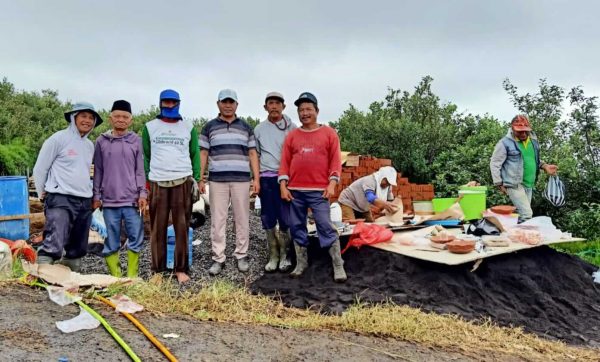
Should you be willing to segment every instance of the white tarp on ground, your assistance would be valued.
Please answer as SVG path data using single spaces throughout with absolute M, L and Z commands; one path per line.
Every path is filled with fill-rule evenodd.
M 473 251 L 466 254 L 455 254 L 445 250 L 441 250 L 431 247 L 423 245 L 403 245 L 398 241 L 399 237 L 394 237 L 391 241 L 372 245 L 372 247 L 423 260 L 449 265 L 457 265 L 475 261 L 493 256 L 515 252 L 520 250 L 533 248 L 544 245 L 570 242 L 583 241 L 586 239 L 578 238 L 561 239 L 552 241 L 545 241 L 537 245 L 532 245 L 510 242 L 508 247 L 488 247 L 482 252 Z M 447 231 L 454 234 L 460 234 L 462 230 L 456 229 L 451 229 Z M 404 234 L 411 233 L 410 231 L 396 232 L 395 234 Z M 421 230 L 419 234 L 424 233 Z

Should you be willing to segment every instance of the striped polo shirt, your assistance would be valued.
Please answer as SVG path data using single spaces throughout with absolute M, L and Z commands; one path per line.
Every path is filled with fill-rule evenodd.
M 200 149 L 208 151 L 208 160 L 209 164 L 208 168 L 209 174 L 208 180 L 218 182 L 249 182 L 251 174 L 250 172 L 249 149 L 256 149 L 256 142 L 253 130 L 248 123 L 238 117 L 230 123 L 219 118 L 215 118 L 207 123 L 202 129 L 200 139 Z

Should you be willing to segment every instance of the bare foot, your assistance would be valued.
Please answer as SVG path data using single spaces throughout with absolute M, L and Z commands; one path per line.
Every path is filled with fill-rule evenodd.
M 190 278 L 186 273 L 182 272 L 176 272 L 176 276 L 179 283 L 180 284 L 182 284 L 187 282 L 191 279 Z

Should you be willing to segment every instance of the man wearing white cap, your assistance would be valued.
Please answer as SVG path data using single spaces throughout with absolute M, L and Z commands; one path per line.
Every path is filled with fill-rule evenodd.
M 269 259 L 264 271 L 272 272 L 278 269 L 283 272 L 288 271 L 292 265 L 288 255 L 291 243 L 291 238 L 289 228 L 289 202 L 282 200 L 280 196 L 280 187 L 278 181 L 278 172 L 280 165 L 282 148 L 285 138 L 296 126 L 287 115 L 283 114 L 285 107 L 283 94 L 276 92 L 271 92 L 266 95 L 264 108 L 268 113 L 267 120 L 258 124 L 254 130 L 257 144 L 257 148 L 260 158 L 260 197 L 262 206 L 261 211 L 261 220 L 269 246 Z
M 252 185 L 254 193 L 258 193 L 260 189 L 259 180 L 259 165 L 255 137 L 252 127 L 245 121 L 236 115 L 238 100 L 236 91 L 229 89 L 219 91 L 217 103 L 219 110 L 218 117 L 210 121 L 203 127 L 200 138 L 201 160 L 201 174 L 204 175 L 208 163 L 210 193 L 209 198 L 211 210 L 211 238 L 214 263 L 209 270 L 209 274 L 216 275 L 222 271 L 226 259 L 225 252 L 226 224 L 230 202 L 233 209 L 236 235 L 236 247 L 233 255 L 237 260 L 237 267 L 239 271 L 246 272 L 250 269 L 247 254 L 249 243 L 249 203 L 251 170 L 253 175 Z M 200 187 L 201 193 L 206 188 L 201 180 Z

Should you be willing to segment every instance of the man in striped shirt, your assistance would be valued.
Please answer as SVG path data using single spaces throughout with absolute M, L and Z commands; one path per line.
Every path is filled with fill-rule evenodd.
M 225 89 L 219 92 L 217 104 L 219 111 L 218 117 L 208 122 L 202 130 L 200 139 L 201 157 L 201 172 L 203 176 L 208 163 L 210 193 L 209 198 L 211 210 L 211 238 L 214 263 L 209 270 L 209 274 L 216 275 L 220 273 L 226 260 L 225 251 L 226 223 L 230 201 L 233 209 L 236 234 L 236 247 L 234 253 L 239 271 L 247 272 L 249 268 L 247 253 L 249 242 L 249 206 L 251 170 L 253 178 L 252 183 L 253 193 L 258 193 L 260 188 L 259 181 L 259 164 L 254 133 L 250 125 L 236 115 L 238 101 L 236 91 L 229 89 Z M 200 185 L 200 191 L 204 192 L 204 181 Z

